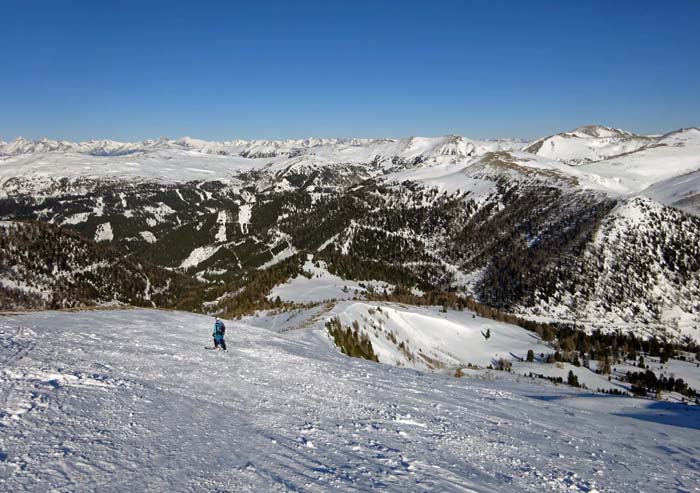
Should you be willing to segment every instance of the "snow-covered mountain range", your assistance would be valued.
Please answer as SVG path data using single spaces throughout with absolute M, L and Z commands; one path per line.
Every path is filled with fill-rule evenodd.
M 251 158 L 289 157 L 306 153 L 315 154 L 320 148 L 323 152 L 355 154 L 355 159 L 360 159 L 363 150 L 372 155 L 380 154 L 401 156 L 405 158 L 427 155 L 451 155 L 464 157 L 488 150 L 512 149 L 521 147 L 526 143 L 512 140 L 485 141 L 473 140 L 458 136 L 446 136 L 435 138 L 381 139 L 352 139 L 318 138 L 282 140 L 254 140 L 208 141 L 186 137 L 175 139 L 163 138 L 138 142 L 121 142 L 110 140 L 94 140 L 81 142 L 59 141 L 45 138 L 38 140 L 30 140 L 20 137 L 9 143 L 0 142 L 0 156 L 12 156 L 41 153 L 78 153 L 96 156 L 115 156 L 162 151 L 186 151 L 209 154 L 236 156 Z
M 368 170 L 379 169 L 384 172 L 400 169 L 423 169 L 421 177 L 440 176 L 447 165 L 458 168 L 470 166 L 487 153 L 506 152 L 531 166 L 551 168 L 556 174 L 577 179 L 583 187 L 600 189 L 612 194 L 638 193 L 655 184 L 668 181 L 681 175 L 697 171 L 700 145 L 700 128 L 683 129 L 660 136 L 640 136 L 623 130 L 600 126 L 585 126 L 577 129 L 541 139 L 531 143 L 513 140 L 474 140 L 459 136 L 428 138 L 414 137 L 403 139 L 335 139 L 206 141 L 188 138 L 151 140 L 125 143 L 107 140 L 86 141 L 78 143 L 45 139 L 35 141 L 20 138 L 8 143 L 0 142 L 0 184 L 19 177 L 35 179 L 136 177 L 171 182 L 180 181 L 226 179 L 251 171 L 271 170 L 289 173 L 298 170 L 340 166 L 359 166 Z M 694 190 L 678 190 L 678 195 L 692 195 Z
M 0 145 L 0 218 L 7 220 L 36 220 L 75 230 L 87 237 L 159 265 L 195 276 L 210 286 L 212 292 L 201 299 L 210 301 L 240 289 L 244 281 L 295 256 L 317 253 L 335 275 L 342 274 L 348 282 L 375 280 L 419 290 L 457 290 L 502 310 L 550 320 L 578 321 L 583 327 L 620 328 L 648 334 L 660 330 L 674 337 L 700 334 L 700 306 L 693 302 L 698 293 L 697 240 L 700 236 L 700 189 L 700 128 L 691 128 L 654 136 L 639 136 L 627 131 L 601 126 L 586 126 L 529 143 L 512 140 L 475 140 L 457 136 L 396 139 L 324 139 L 212 142 L 186 138 L 124 143 L 109 141 L 70 142 L 20 139 Z M 619 265 L 641 270 L 630 290 L 620 276 Z M 344 267 L 347 261 L 363 266 L 363 273 Z

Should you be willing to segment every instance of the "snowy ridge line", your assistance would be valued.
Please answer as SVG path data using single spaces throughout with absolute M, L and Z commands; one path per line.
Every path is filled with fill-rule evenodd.
M 89 305 L 78 307 L 65 307 L 53 308 L 49 310 L 45 308 L 26 308 L 6 310 L 4 309 L 0 309 L 0 316 L 12 316 L 33 313 L 43 313 L 47 312 L 66 313 L 72 313 L 98 311 L 132 310 L 154 310 L 168 312 L 179 312 L 177 310 L 159 307 L 140 307 L 131 305 L 119 304 L 117 305 Z
M 64 179 L 73 184 L 75 194 L 87 194 L 92 182 L 123 180 L 147 182 L 176 183 L 219 181 L 235 188 L 250 179 L 249 172 L 256 176 L 257 185 L 281 192 L 298 188 L 287 179 L 297 173 L 310 176 L 315 170 L 332 169 L 338 179 L 351 176 L 390 182 L 415 181 L 453 193 L 459 190 L 472 193 L 477 201 L 490 192 L 494 181 L 500 177 L 554 184 L 561 187 L 597 190 L 611 196 L 625 196 L 637 193 L 680 175 L 700 170 L 700 128 L 683 129 L 660 136 L 635 136 L 631 133 L 605 127 L 587 126 L 559 137 L 569 145 L 572 139 L 584 142 L 584 148 L 569 150 L 577 166 L 564 154 L 548 153 L 537 147 L 527 146 L 514 141 L 477 141 L 454 136 L 432 138 L 340 140 L 289 141 L 302 146 L 291 150 L 286 142 L 254 141 L 257 152 L 241 151 L 247 144 L 234 140 L 230 152 L 202 141 L 193 141 L 184 146 L 182 139 L 150 141 L 143 152 L 128 154 L 91 154 L 67 152 L 64 145 L 49 146 L 50 152 L 21 153 L 4 158 L 0 167 L 0 196 L 8 197 L 29 193 L 36 197 L 55 196 Z M 634 149 L 621 149 L 589 159 L 585 157 L 590 148 L 601 152 L 595 141 L 643 139 L 646 144 Z M 676 192 L 670 181 L 662 194 L 650 189 L 650 196 L 671 205 L 681 199 L 682 187 Z M 211 200 L 210 192 L 201 189 L 201 200 Z M 34 147 L 16 146 L 12 152 L 24 149 L 31 151 Z M 498 166 L 498 159 L 504 159 L 508 166 Z
M 13 156 L 25 154 L 50 153 L 68 153 L 87 154 L 95 156 L 122 156 L 167 150 L 209 154 L 237 155 L 252 158 L 267 158 L 279 156 L 295 157 L 301 153 L 326 147 L 336 148 L 346 152 L 356 148 L 392 148 L 414 156 L 427 149 L 446 155 L 467 155 L 481 148 L 513 148 L 523 146 L 526 142 L 506 139 L 486 140 L 474 140 L 459 136 L 450 135 L 435 138 L 413 137 L 401 139 L 357 139 L 317 138 L 282 140 L 254 140 L 208 141 L 188 138 L 148 140 L 137 142 L 121 142 L 106 140 L 78 142 L 58 141 L 45 138 L 38 140 L 30 140 L 20 137 L 10 142 L 0 142 L 0 156 Z

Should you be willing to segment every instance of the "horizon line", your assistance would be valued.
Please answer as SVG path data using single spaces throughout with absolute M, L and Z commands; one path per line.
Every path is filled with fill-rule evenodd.
M 380 137 L 368 137 L 354 136 L 350 137 L 316 136 L 277 138 L 241 138 L 215 139 L 196 137 L 189 135 L 182 135 L 178 137 L 171 137 L 162 135 L 158 137 L 145 138 L 133 140 L 122 140 L 105 137 L 95 137 L 84 139 L 58 139 L 49 137 L 45 135 L 38 138 L 26 138 L 21 135 L 6 140 L 0 136 L 0 142 L 10 143 L 20 140 L 39 142 L 45 140 L 59 142 L 82 143 L 96 141 L 110 141 L 120 143 L 140 143 L 159 140 L 174 141 L 189 139 L 207 142 L 222 142 L 243 141 L 247 142 L 260 141 L 269 141 L 276 142 L 312 140 L 312 139 L 346 141 L 355 139 L 366 140 L 401 140 L 415 138 L 461 137 L 472 140 L 483 140 L 487 141 L 510 140 L 525 142 L 537 140 L 551 136 L 574 131 L 588 127 L 600 127 L 628 131 L 623 128 L 601 124 L 585 124 L 569 130 L 564 130 L 535 137 L 502 136 L 498 137 L 471 137 L 458 133 L 449 133 L 433 135 L 421 135 L 417 134 L 397 137 L 384 136 Z M 642 136 L 660 136 L 679 131 L 691 129 L 700 129 L 700 125 L 686 127 L 682 126 L 670 130 L 651 133 L 631 133 Z

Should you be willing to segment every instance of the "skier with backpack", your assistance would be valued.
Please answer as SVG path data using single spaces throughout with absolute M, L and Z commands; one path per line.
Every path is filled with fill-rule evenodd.
M 225 352 L 227 350 L 226 345 L 224 338 L 226 328 L 223 322 L 217 317 L 215 317 L 214 331 L 212 335 L 214 340 L 214 349 L 222 348 Z

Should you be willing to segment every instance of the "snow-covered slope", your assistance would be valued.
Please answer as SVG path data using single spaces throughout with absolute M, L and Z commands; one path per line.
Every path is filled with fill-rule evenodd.
M 694 215 L 700 216 L 700 169 L 689 173 L 676 176 L 657 182 L 638 193 L 660 203 L 666 204 Z
M 86 180 L 174 183 L 217 180 L 227 183 L 240 183 L 249 179 L 246 174 L 255 173 L 261 187 L 272 187 L 282 191 L 299 186 L 299 177 L 312 175 L 320 170 L 331 168 L 334 173 L 325 183 L 337 186 L 343 184 L 342 175 L 360 175 L 360 180 L 375 175 L 383 168 L 427 166 L 461 162 L 489 152 L 514 149 L 521 146 L 520 142 L 507 140 L 477 141 L 457 136 L 431 138 L 385 139 L 309 139 L 297 141 L 235 141 L 224 143 L 189 139 L 146 141 L 139 143 L 116 143 L 109 141 L 75 143 L 44 140 L 34 141 L 19 139 L 0 147 L 0 198 L 25 193 L 41 196 L 59 187 L 76 186 Z
M 618 155 L 634 151 L 655 141 L 652 137 L 642 136 L 616 128 L 594 125 L 580 127 L 570 132 L 564 132 L 535 141 L 523 150 L 550 159 L 556 160 L 570 164 L 580 164 L 597 161 Z
M 619 204 L 604 219 L 593 240 L 579 256 L 576 269 L 572 270 L 566 281 L 559 284 L 553 296 L 540 296 L 529 313 L 548 313 L 554 319 L 576 321 L 609 330 L 616 328 L 634 331 L 645 337 L 659 331 L 665 337 L 677 338 L 685 334 L 700 341 L 700 219 L 663 206 L 645 197 L 635 197 Z
M 656 183 L 696 171 L 700 170 L 700 128 L 689 128 L 670 133 L 660 138 L 653 143 L 637 151 L 613 157 L 579 167 L 582 171 L 599 177 L 608 186 L 624 194 L 640 192 Z
M 462 181 L 454 174 L 480 160 L 483 155 L 512 153 L 514 162 L 534 168 L 555 168 L 557 174 L 574 177 L 582 187 L 600 189 L 612 194 L 627 194 L 641 191 L 657 182 L 700 169 L 700 130 L 694 128 L 681 130 L 659 137 L 639 136 L 622 130 L 598 126 L 588 126 L 542 139 L 526 147 L 524 153 L 517 152 L 524 144 L 513 140 L 478 141 L 455 135 L 432 138 L 414 137 L 403 139 L 314 139 L 275 141 L 206 141 L 188 138 L 174 140 L 162 139 L 128 143 L 102 140 L 77 143 L 44 139 L 37 141 L 21 139 L 0 145 L 0 196 L 26 191 L 38 194 L 61 180 L 117 179 L 166 182 L 209 181 L 240 182 L 241 177 L 252 172 L 266 174 L 265 184 L 282 190 L 299 187 L 298 178 L 328 168 L 354 174 L 360 173 L 363 179 L 387 170 L 404 179 L 424 180 L 429 176 L 440 176 L 448 183 Z M 559 163 L 592 163 L 575 170 Z M 462 187 L 474 187 L 471 182 Z
M 226 179 L 235 174 L 256 169 L 286 170 L 290 167 L 321 167 L 331 165 L 367 165 L 372 163 L 387 167 L 419 167 L 462 163 L 488 153 L 503 151 L 518 151 L 524 143 L 514 140 L 474 140 L 459 136 L 450 135 L 441 137 L 413 137 L 401 139 L 308 139 L 275 141 L 261 140 L 206 141 L 188 138 L 151 140 L 127 143 L 104 140 L 77 143 L 44 139 L 34 141 L 21 138 L 0 145 L 0 184 L 12 177 L 56 178 L 96 177 L 137 177 L 171 181 Z M 599 126 L 585 126 L 538 140 L 526 147 L 525 152 L 553 161 L 578 164 L 609 160 L 615 161 L 590 167 L 589 173 L 612 178 L 622 174 L 621 180 L 628 181 L 628 174 L 646 177 L 645 187 L 658 179 L 697 169 L 699 129 L 684 129 L 660 137 L 640 136 L 623 130 Z M 686 163 L 694 157 L 694 167 Z
M 182 313 L 132 310 L 70 313 L 47 312 L 0 317 L 0 491 L 308 491 L 420 491 L 535 492 L 692 491 L 698 484 L 697 470 L 699 419 L 696 407 L 590 394 L 523 378 L 455 378 L 399 369 L 341 356 L 322 332 L 304 331 L 280 335 L 239 323 L 227 322 L 228 355 L 201 349 L 210 339 L 212 318 Z
M 273 300 L 279 296 L 282 301 L 302 303 L 349 299 L 360 296 L 361 297 L 370 289 L 376 292 L 382 292 L 386 289 L 390 290 L 394 287 L 385 282 L 375 281 L 358 282 L 353 280 L 347 280 L 328 272 L 324 261 L 314 261 L 313 256 L 309 255 L 302 268 L 302 272 L 285 283 L 272 288 L 269 298 Z
M 474 365 L 484 368 L 495 364 L 500 359 L 524 359 L 530 349 L 538 354 L 551 352 L 551 348 L 540 340 L 536 335 L 516 326 L 478 317 L 471 312 L 438 312 L 433 308 L 424 308 L 395 305 L 383 305 L 361 302 L 338 305 L 333 312 L 345 327 L 357 322 L 360 331 L 368 336 L 380 362 L 398 366 L 420 369 L 449 369 Z
M 97 178 L 107 180 L 133 180 L 137 178 L 143 181 L 153 180 L 167 183 L 200 180 L 229 180 L 234 173 L 252 169 L 264 164 L 257 161 L 236 156 L 225 156 L 194 153 L 188 151 L 165 150 L 148 153 L 121 155 L 97 156 L 75 152 L 24 154 L 0 160 L 0 183 L 5 193 L 12 191 L 13 187 L 8 181 L 14 178 L 22 178 L 21 186 L 26 188 L 28 178 L 32 180 L 30 189 L 39 192 L 61 178 L 76 179 Z

